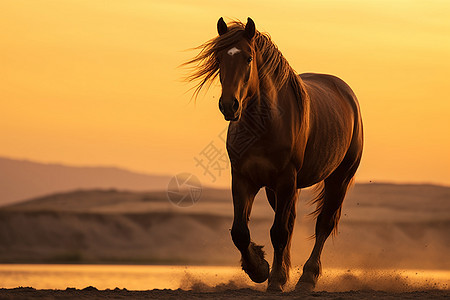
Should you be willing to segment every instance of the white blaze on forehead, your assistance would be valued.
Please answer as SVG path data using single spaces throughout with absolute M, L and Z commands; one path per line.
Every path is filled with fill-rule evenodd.
M 232 56 L 241 52 L 241 50 L 235 47 L 232 48 L 227 51 L 227 53 L 228 55 Z

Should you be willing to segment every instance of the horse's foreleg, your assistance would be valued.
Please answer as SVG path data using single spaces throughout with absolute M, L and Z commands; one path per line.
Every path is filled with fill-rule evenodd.
M 270 233 L 271 238 L 274 249 L 274 258 L 272 268 L 269 279 L 268 291 L 282 291 L 282 288 L 288 280 L 290 267 L 290 244 L 296 216 L 296 202 L 297 198 L 296 177 L 291 175 L 288 179 L 283 180 L 281 184 L 277 187 L 276 192 L 275 218 Z
M 264 258 L 264 253 L 261 246 L 256 245 L 255 243 L 251 242 L 248 224 L 250 214 L 255 195 L 258 193 L 259 188 L 241 176 L 233 174 L 232 179 L 232 188 L 234 211 L 234 218 L 231 231 L 232 239 L 235 245 L 241 253 L 241 262 L 243 270 L 248 274 L 252 281 L 259 283 L 263 282 L 268 279 L 269 271 L 269 264 Z

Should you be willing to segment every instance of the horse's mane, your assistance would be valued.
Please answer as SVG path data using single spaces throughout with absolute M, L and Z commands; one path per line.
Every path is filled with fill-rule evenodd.
M 286 83 L 290 81 L 297 97 L 301 108 L 306 108 L 304 102 L 307 97 L 303 83 L 273 42 L 268 34 L 256 31 L 254 38 L 256 51 L 262 56 L 262 63 L 258 64 L 258 72 L 260 83 L 264 85 L 270 77 L 272 84 L 264 86 L 266 92 L 271 93 L 271 89 L 281 89 Z M 228 26 L 228 31 L 225 35 L 220 35 L 193 49 L 201 50 L 199 54 L 184 64 L 192 67 L 192 72 L 185 80 L 192 82 L 198 81 L 195 87 L 193 96 L 195 99 L 203 88 L 208 89 L 214 81 L 218 75 L 219 68 L 219 64 L 216 56 L 219 51 L 227 49 L 244 38 L 244 33 L 245 25 L 239 21 L 232 21 Z

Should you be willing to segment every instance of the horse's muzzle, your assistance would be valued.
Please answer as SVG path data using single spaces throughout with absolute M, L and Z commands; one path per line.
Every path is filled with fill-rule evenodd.
M 239 119 L 239 115 L 238 115 L 233 118 L 227 118 L 225 115 L 225 120 L 228 121 L 238 121 Z
M 222 113 L 223 114 L 226 121 L 235 121 L 239 120 L 240 115 L 239 111 L 239 107 L 240 105 L 238 100 L 237 99 L 233 97 L 233 101 L 231 102 L 226 101 L 224 105 L 224 102 L 221 96 L 219 100 L 219 109 Z

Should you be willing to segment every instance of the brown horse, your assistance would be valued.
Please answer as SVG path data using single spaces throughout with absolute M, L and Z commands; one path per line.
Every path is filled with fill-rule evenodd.
M 325 241 L 337 227 L 344 198 L 361 160 L 363 145 L 363 134 L 361 117 L 357 98 L 349 86 L 337 77 L 321 74 L 305 74 L 297 75 L 268 36 L 256 30 L 254 22 L 249 17 L 246 26 L 237 20 L 228 25 L 220 18 L 217 25 L 218 36 L 199 47 L 200 53 L 186 64 L 193 64 L 194 71 L 188 80 L 200 80 L 194 95 L 219 76 L 222 87 L 219 107 L 226 120 L 230 121 L 227 139 L 227 148 L 231 163 L 234 219 L 231 231 L 232 240 L 241 253 L 242 268 L 253 281 L 260 283 L 268 279 L 268 291 L 281 291 L 288 279 L 290 266 L 290 244 L 296 216 L 296 203 L 300 189 L 320 183 L 316 211 L 315 245 L 296 286 L 296 290 L 313 290 L 321 271 L 320 257 Z M 255 195 L 264 186 L 268 200 L 275 213 L 274 222 L 269 232 L 275 252 L 271 272 L 261 247 L 251 241 L 248 223 Z

